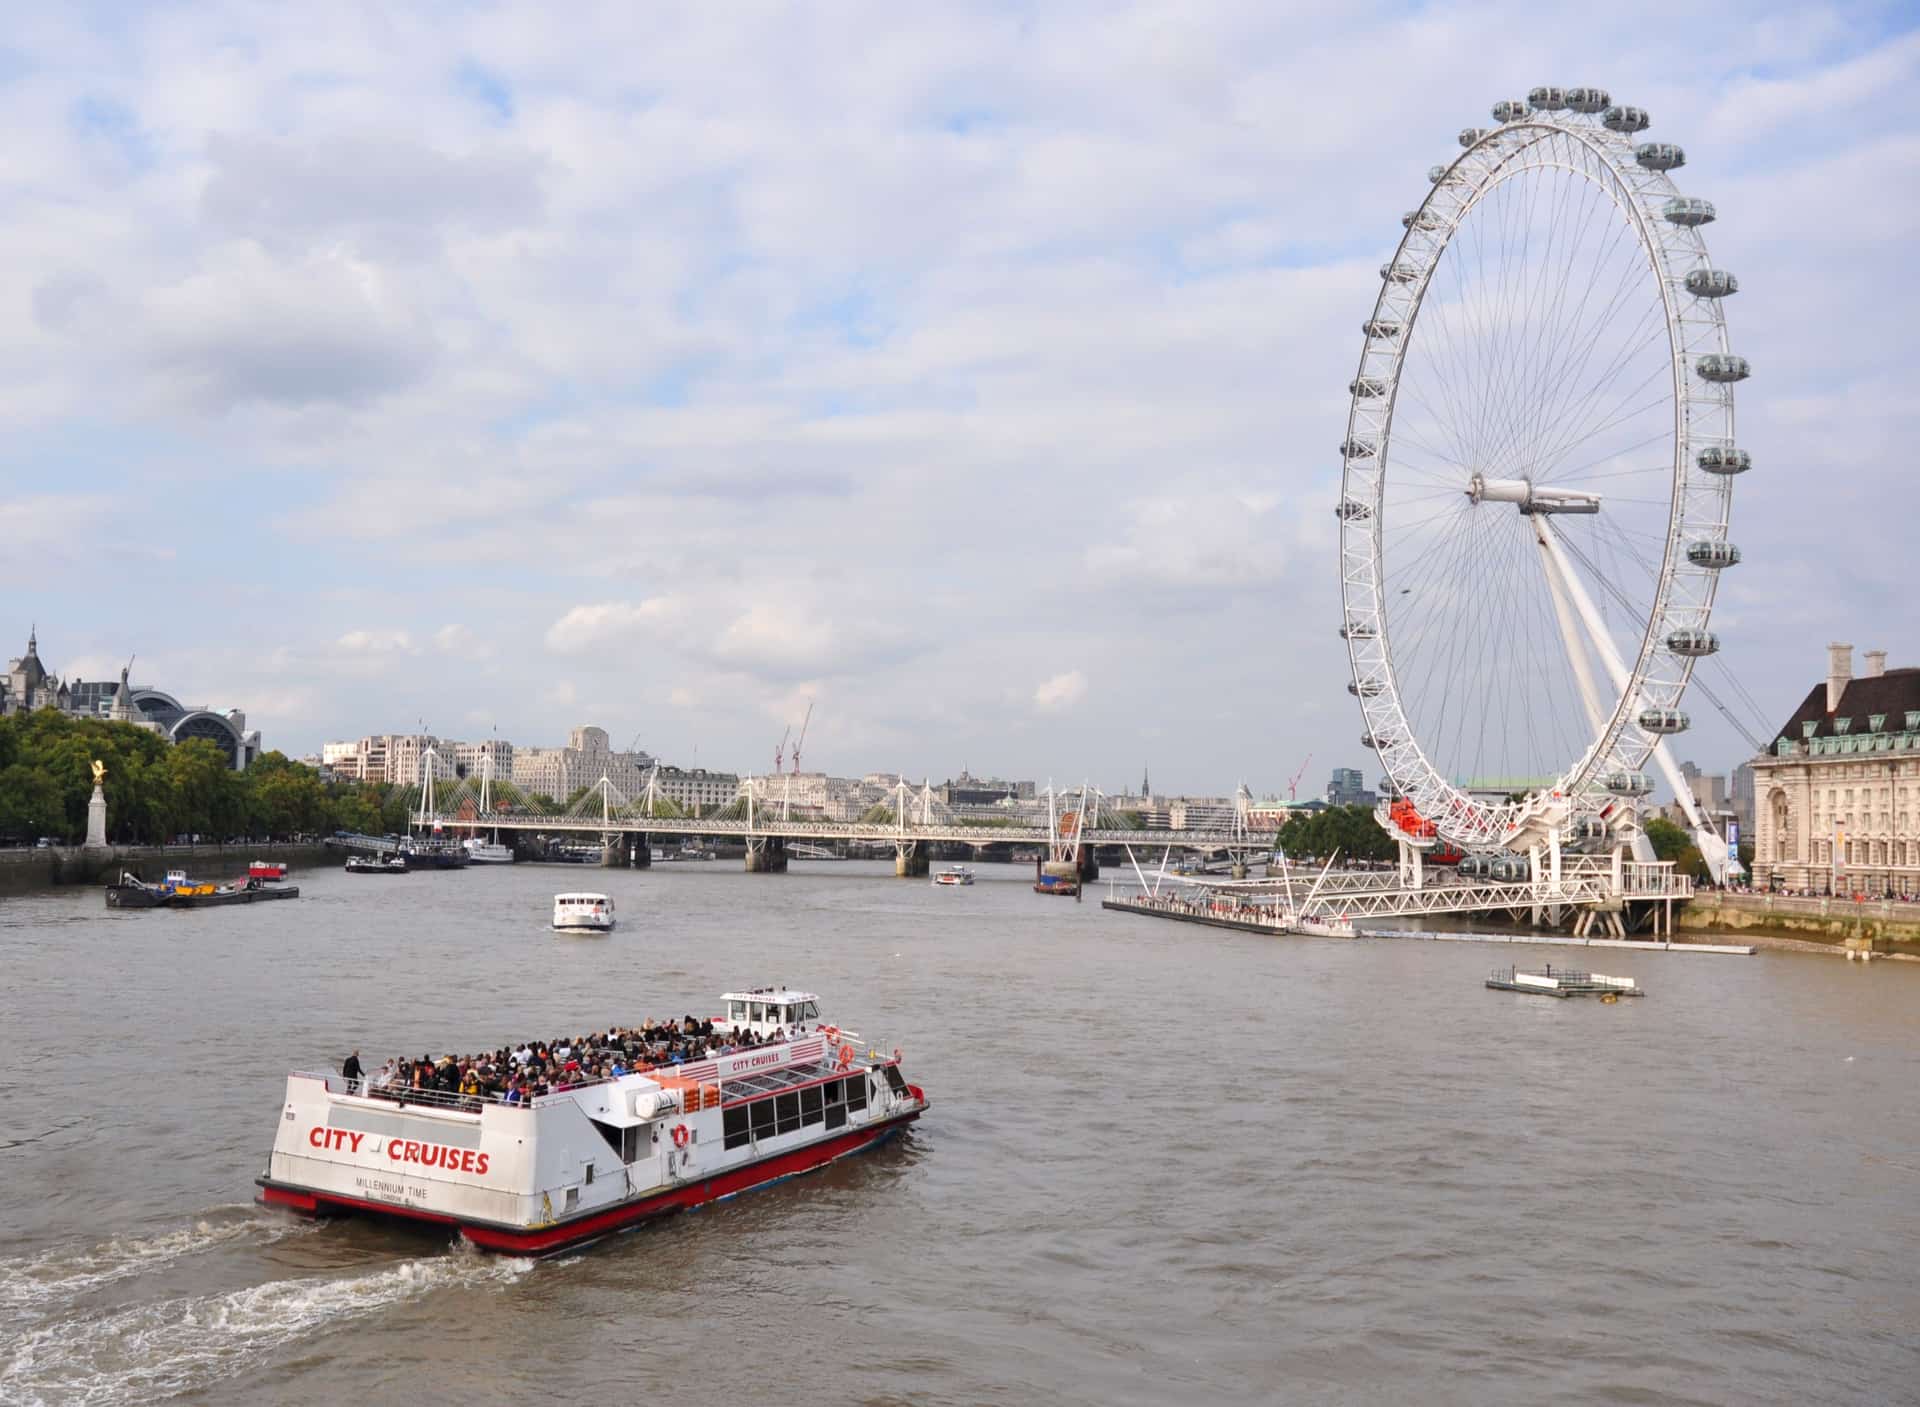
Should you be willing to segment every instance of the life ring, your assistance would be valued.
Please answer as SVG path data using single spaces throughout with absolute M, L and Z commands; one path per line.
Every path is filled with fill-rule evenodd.
M 849 1069 L 853 1061 L 854 1053 L 851 1045 L 842 1045 L 838 1051 L 837 1064 L 838 1068 L 843 1071 Z
M 672 1137 L 674 1145 L 679 1148 L 685 1148 L 690 1143 L 690 1132 L 686 1125 L 680 1124 L 674 1127 L 672 1131 Z
M 833 1025 L 829 1025 L 820 1028 L 821 1032 L 829 1043 L 837 1040 L 839 1035 L 839 1029 Z

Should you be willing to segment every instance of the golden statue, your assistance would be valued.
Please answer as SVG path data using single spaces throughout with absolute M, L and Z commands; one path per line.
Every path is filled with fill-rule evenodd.
M 94 759 L 91 764 L 93 784 L 97 787 L 102 786 L 108 771 L 102 761 Z

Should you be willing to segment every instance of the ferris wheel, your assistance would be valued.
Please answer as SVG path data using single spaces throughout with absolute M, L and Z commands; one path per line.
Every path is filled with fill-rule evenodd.
M 1722 306 L 1738 280 L 1711 264 L 1702 231 L 1717 213 L 1709 201 L 1680 193 L 1670 175 L 1686 163 L 1679 145 L 1641 139 L 1650 117 L 1594 88 L 1543 87 L 1492 108 L 1494 125 L 1460 132 L 1461 155 L 1429 171 L 1429 186 L 1382 275 L 1351 393 L 1339 504 L 1343 628 L 1367 744 L 1426 832 L 1469 851 L 1519 850 L 1547 841 L 1598 850 L 1637 836 L 1638 801 L 1654 790 L 1649 768 L 1665 772 L 1686 806 L 1693 801 L 1663 742 L 1690 727 L 1681 700 L 1696 662 L 1720 649 L 1708 622 L 1720 574 L 1741 559 L 1727 534 L 1734 478 L 1751 466 L 1735 438 L 1733 388 L 1750 370 L 1729 348 Z M 1718 875 L 1727 847 L 1695 813 L 1702 850 Z

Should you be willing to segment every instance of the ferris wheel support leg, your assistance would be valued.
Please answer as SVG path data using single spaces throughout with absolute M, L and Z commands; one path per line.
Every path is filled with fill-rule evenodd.
M 1548 575 L 1551 582 L 1557 574 L 1566 589 L 1581 620 L 1616 689 L 1625 692 L 1631 677 L 1585 588 L 1565 558 L 1560 545 L 1545 516 L 1535 514 L 1533 521 L 1536 537 L 1551 565 Z M 1730 869 L 1727 844 L 1707 822 L 1663 739 L 1655 738 L 1652 755 L 1691 825 L 1696 845 L 1716 882 L 1722 882 Z M 1591 711 L 1598 709 L 1593 700 L 1591 682 L 1576 664 Z M 1571 635 L 1567 644 L 1571 655 L 1575 652 Z M 1563 619 L 1562 630 L 1569 628 Z
M 1591 727 L 1597 736 L 1605 721 L 1585 650 L 1581 643 L 1567 599 L 1568 584 L 1563 580 L 1559 561 L 1548 537 L 1545 516 L 1537 515 L 1533 518 L 1537 545 L 1541 548 L 1543 569 L 1548 582 L 1557 621 Z

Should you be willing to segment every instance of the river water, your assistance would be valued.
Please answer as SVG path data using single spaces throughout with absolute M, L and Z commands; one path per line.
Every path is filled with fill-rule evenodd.
M 898 880 L 878 864 L 798 864 L 785 876 L 747 876 L 734 861 L 612 872 L 529 866 L 373 879 L 306 871 L 299 902 L 195 913 L 107 913 L 96 890 L 0 901 L 0 1402 L 187 1400 L 202 1403 L 694 1399 L 749 1403 L 1537 1403 L 1879 1403 L 1920 1401 L 1920 965 L 1610 951 L 1596 966 L 1638 977 L 1651 995 L 1611 1006 L 1520 997 L 1481 987 L 1496 963 L 1574 960 L 1572 950 L 1259 937 L 1112 913 L 1030 893 L 1027 871 L 987 865 L 969 890 Z M 820 991 L 827 1016 L 898 1045 L 934 1107 L 906 1138 L 843 1164 L 550 1261 L 492 1260 L 423 1233 L 363 1222 L 306 1223 L 252 1206 L 288 1068 L 499 1043 L 712 1008 L 725 987 L 779 982 Z M 546 928 L 552 892 L 584 884 L 616 894 L 622 926 L 610 939 L 559 938 Z

